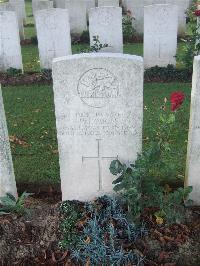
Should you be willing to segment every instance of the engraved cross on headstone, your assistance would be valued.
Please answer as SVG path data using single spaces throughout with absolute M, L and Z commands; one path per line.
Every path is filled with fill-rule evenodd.
M 100 143 L 101 139 L 97 139 L 96 142 L 97 140 L 97 156 L 91 157 L 86 157 L 82 156 L 82 162 L 83 164 L 84 160 L 91 159 L 96 159 L 98 163 L 98 171 L 99 183 L 99 187 L 98 191 L 102 191 L 103 187 L 102 180 L 102 160 L 107 159 L 114 159 L 112 160 L 116 159 L 116 160 L 118 159 L 118 155 L 115 157 L 108 157 L 102 156 L 100 147 Z

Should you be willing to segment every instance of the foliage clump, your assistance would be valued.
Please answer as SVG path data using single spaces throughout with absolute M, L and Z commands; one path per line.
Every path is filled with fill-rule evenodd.
M 133 24 L 134 16 L 133 18 L 130 11 L 126 11 L 128 12 L 123 16 L 122 23 L 123 35 L 123 39 L 124 43 L 127 42 L 132 42 L 134 37 L 136 33 L 135 28 L 134 30 Z
M 5 194 L 7 195 L 3 197 L 0 197 L 0 215 L 11 214 L 12 213 L 19 215 L 30 215 L 30 211 L 25 206 L 25 202 L 26 198 L 33 194 L 31 193 L 23 192 L 21 196 L 17 199 L 14 196 L 9 193 Z
M 199 55 L 200 51 L 200 25 L 197 20 L 198 15 L 197 8 L 197 1 L 193 0 L 193 2 L 191 6 L 187 11 L 186 13 L 188 18 L 188 27 L 189 35 L 182 39 L 183 43 L 184 41 L 183 52 L 179 54 L 176 56 L 179 62 L 181 62 L 187 69 L 192 71 L 193 66 L 193 62 L 194 56 L 195 56 Z
M 190 187 L 183 188 L 181 187 L 176 190 L 172 191 L 168 184 L 163 185 L 161 181 L 163 181 L 173 176 L 175 178 L 176 174 L 175 170 L 176 168 L 171 160 L 172 154 L 172 147 L 171 137 L 174 131 L 177 131 L 176 119 L 180 117 L 177 115 L 181 112 L 180 108 L 185 98 L 184 94 L 181 92 L 172 92 L 170 99 L 171 105 L 170 112 L 167 112 L 167 98 L 165 98 L 160 115 L 159 115 L 157 128 L 152 130 L 152 134 L 150 143 L 146 149 L 139 155 L 134 163 L 129 165 L 122 163 L 118 160 L 115 160 L 111 163 L 110 168 L 111 173 L 117 177 L 114 181 L 114 190 L 122 196 L 122 198 L 127 205 L 133 220 L 140 221 L 141 214 L 144 213 L 146 208 L 152 208 L 153 214 L 159 223 L 175 223 L 180 221 L 184 213 L 184 204 L 188 204 L 191 202 L 187 200 L 189 194 L 193 189 Z
M 20 69 L 18 69 L 10 67 L 11 68 L 7 69 L 6 74 L 7 72 L 8 76 L 14 77 L 18 76 L 22 74 L 22 70 Z
M 70 243 L 73 244 L 76 242 L 75 247 L 71 245 L 71 257 L 75 263 L 80 263 L 84 265 L 90 264 L 91 265 L 120 265 L 135 264 L 137 265 L 144 259 L 134 252 L 134 243 L 139 237 L 144 236 L 147 232 L 144 227 L 137 228 L 132 222 L 130 223 L 127 219 L 126 214 L 118 199 L 113 197 L 103 196 L 94 202 L 86 203 L 79 208 L 79 214 L 75 214 L 75 209 L 77 210 L 73 202 L 67 202 L 63 203 L 62 208 L 65 206 L 66 213 L 71 214 L 67 219 L 66 224 L 71 220 L 71 225 L 67 226 L 67 230 L 64 231 L 64 240 L 60 244 L 63 248 L 70 247 L 64 245 L 66 239 L 70 239 L 72 235 L 74 240 Z M 71 203 L 73 207 L 70 207 Z M 79 217 L 81 212 L 81 218 Z M 125 248 L 126 245 L 129 248 Z

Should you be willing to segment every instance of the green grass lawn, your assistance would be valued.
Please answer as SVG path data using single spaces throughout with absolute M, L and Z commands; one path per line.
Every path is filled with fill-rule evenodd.
M 27 142 L 30 146 L 27 146 L 11 143 L 14 166 L 17 181 L 24 183 L 54 184 L 59 182 L 59 169 L 57 148 L 56 131 L 52 86 L 25 86 L 7 87 L 3 88 L 3 93 L 6 113 L 9 131 L 9 135 L 14 136 Z M 144 112 L 144 147 L 148 144 L 146 138 L 150 136 L 152 128 L 156 129 L 158 116 L 160 112 L 160 108 L 163 103 L 163 99 L 169 96 L 172 91 L 179 90 L 183 91 L 186 96 L 186 100 L 184 104 L 184 117 L 177 124 L 177 128 L 178 132 L 175 136 L 176 140 L 172 144 L 172 150 L 173 154 L 171 160 L 175 163 L 176 171 L 176 176 L 171 177 L 172 180 L 178 177 L 183 179 L 185 168 L 185 164 L 189 114 L 190 92 L 190 84 L 181 84 L 177 83 L 165 84 L 145 84 L 144 89 L 144 105 L 146 106 Z

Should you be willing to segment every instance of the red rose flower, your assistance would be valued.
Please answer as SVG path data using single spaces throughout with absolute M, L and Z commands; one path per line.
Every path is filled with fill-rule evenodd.
M 195 10 L 194 14 L 197 16 L 200 16 L 200 10 Z
M 170 97 L 171 107 L 171 111 L 174 111 L 178 109 L 182 104 L 185 98 L 184 94 L 181 92 L 173 92 Z

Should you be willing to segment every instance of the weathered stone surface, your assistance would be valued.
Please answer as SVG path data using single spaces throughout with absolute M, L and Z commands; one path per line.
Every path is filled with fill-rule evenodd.
M 41 68 L 50 69 L 52 68 L 52 62 L 53 58 L 65 56 L 71 54 L 71 43 L 70 30 L 68 10 L 56 8 L 42 10 L 35 12 L 35 17 L 37 33 L 39 53 L 40 57 L 40 62 Z
M 13 196 L 17 197 L 17 192 L 14 173 L 11 154 L 9 140 L 6 120 L 4 108 L 2 95 L 1 88 L 0 89 L 0 197 L 5 196 L 7 192 L 8 193 L 12 194 Z
M 43 0 L 33 0 L 32 2 L 33 14 L 35 15 L 36 12 L 40 10 L 53 8 L 53 1 Z
M 128 163 L 133 162 L 141 151 L 142 143 L 143 98 L 143 61 L 141 57 L 129 55 L 101 53 L 85 54 L 76 55 L 55 59 L 53 63 L 53 70 L 54 96 L 59 154 L 62 195 L 63 200 L 77 200 L 86 201 L 105 194 L 113 194 L 113 189 L 112 182 L 114 178 L 110 173 L 109 168 L 111 161 L 117 158 L 124 163 Z
M 87 8 L 86 1 L 79 0 L 73 1 L 75 0 L 68 0 L 67 2 L 66 0 L 65 8 L 67 8 L 69 12 L 70 22 L 71 33 L 74 34 L 78 34 L 78 35 L 82 34 L 83 31 L 87 30 Z
M 123 53 L 123 43 L 122 22 L 122 9 L 119 7 L 99 7 L 101 8 L 96 8 L 90 9 L 89 16 L 89 23 L 90 43 L 91 47 L 94 43 L 93 38 L 94 36 L 98 36 L 101 44 L 108 44 L 108 47 L 102 49 L 100 52 L 104 52 Z
M 20 43 L 19 32 L 18 24 L 17 19 L 15 12 L 11 11 L 0 11 L 0 71 L 4 72 L 8 69 L 11 68 L 22 69 L 22 60 Z
M 59 8 L 65 8 L 66 4 L 67 3 L 65 2 L 69 0 L 54 0 L 53 3 L 54 1 L 54 7 Z
M 192 88 L 191 96 L 190 119 L 189 131 L 188 144 L 187 158 L 186 175 L 186 185 L 192 186 L 193 190 L 190 196 L 190 198 L 194 201 L 194 205 L 200 205 L 200 118 L 199 114 L 200 110 L 200 56 L 196 56 L 194 59 L 193 73 Z
M 13 2 L 6 2 L 4 3 L 0 3 L 0 11 L 11 11 L 15 12 L 17 18 L 18 24 L 18 28 L 21 40 L 22 39 L 24 39 L 24 32 L 23 21 L 24 19 L 23 14 L 23 10 L 20 9 L 20 3 L 18 4 L 13 4 Z
M 98 7 L 108 6 L 119 7 L 119 0 L 98 0 Z
M 89 17 L 89 11 L 91 8 L 95 8 L 95 0 L 85 0 L 86 2 L 87 16 L 87 20 Z
M 183 36 L 181 35 L 185 35 L 186 31 L 186 11 L 189 6 L 190 5 L 189 0 L 145 0 L 144 5 L 164 4 L 176 5 L 178 8 L 178 35 Z
M 157 65 L 160 66 L 166 66 L 169 64 L 175 65 L 176 61 L 175 58 L 177 46 L 177 33 L 178 23 L 177 6 L 169 5 L 162 5 L 158 5 L 146 6 L 144 8 L 144 63 L 146 68 L 152 67 Z

